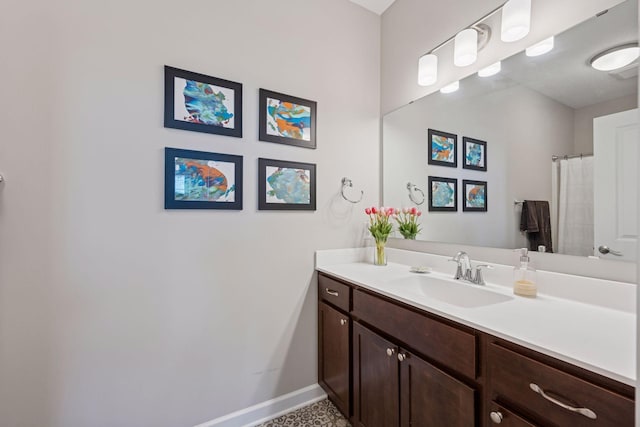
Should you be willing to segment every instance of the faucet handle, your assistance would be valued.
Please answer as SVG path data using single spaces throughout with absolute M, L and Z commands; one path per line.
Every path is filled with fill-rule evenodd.
M 473 283 L 475 284 L 482 285 L 486 285 L 485 281 L 484 280 L 482 272 L 482 268 L 493 269 L 494 267 L 488 264 L 481 264 L 476 266 L 475 271 L 475 276 L 473 279 Z

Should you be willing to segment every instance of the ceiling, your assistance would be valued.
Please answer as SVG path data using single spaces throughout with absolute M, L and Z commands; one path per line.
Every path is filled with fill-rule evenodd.
M 349 0 L 379 15 L 380 15 L 396 0 Z
M 574 109 L 578 109 L 636 93 L 638 89 L 638 61 L 620 70 L 609 72 L 596 71 L 589 64 L 589 58 L 609 48 L 638 40 L 638 3 L 634 0 L 627 0 L 600 16 L 592 18 L 556 36 L 554 49 L 549 53 L 536 57 L 527 57 L 523 51 L 502 61 L 502 71 L 493 77 L 481 78 L 474 74 L 460 82 L 460 90 L 448 95 L 433 94 L 452 101 L 465 99 L 508 88 L 518 84 L 529 88 Z

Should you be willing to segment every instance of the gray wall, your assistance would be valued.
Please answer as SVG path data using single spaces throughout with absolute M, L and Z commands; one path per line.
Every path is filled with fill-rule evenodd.
M 0 425 L 9 426 L 190 426 L 316 383 L 316 312 L 313 282 L 313 254 L 316 249 L 350 247 L 362 244 L 363 206 L 379 201 L 379 61 L 380 17 L 344 0 L 266 2 L 258 0 L 170 2 L 166 0 L 31 2 L 7 0 L 0 18 L 0 49 L 3 53 L 0 141 L 0 170 L 7 179 L 0 187 Z M 163 150 L 165 146 L 244 155 L 245 194 L 243 212 L 163 210 Z M 163 128 L 163 64 L 244 83 L 244 139 L 239 139 Z M 257 96 L 261 87 L 318 101 L 318 150 L 311 150 L 257 141 Z M 257 212 L 257 157 L 318 163 L 317 212 Z M 366 192 L 362 205 L 352 206 L 339 198 L 340 180 L 345 175 Z
M 499 13 L 490 22 L 498 22 L 493 27 L 493 36 L 489 44 L 482 50 L 476 63 L 467 67 L 455 67 L 452 60 L 453 48 L 452 43 L 438 52 L 440 62 L 438 82 L 432 86 L 422 87 L 417 85 L 417 66 L 419 57 L 490 11 L 503 4 L 505 0 L 470 1 L 466 0 L 430 1 L 418 0 L 396 0 L 382 15 L 381 109 L 384 114 L 434 91 L 451 82 L 463 78 L 492 63 L 522 50 L 532 44 L 552 35 L 559 33 L 607 8 L 622 2 L 624 0 L 536 0 L 532 2 L 532 22 L 530 34 L 523 40 L 512 43 L 502 43 L 499 36 Z
M 574 141 L 573 154 L 592 154 L 594 149 L 593 146 L 593 119 L 599 117 L 632 109 L 637 107 L 637 95 L 634 94 L 626 96 L 577 109 L 574 114 Z

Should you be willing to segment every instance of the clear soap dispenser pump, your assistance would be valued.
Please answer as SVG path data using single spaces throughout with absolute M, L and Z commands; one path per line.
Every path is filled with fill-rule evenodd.
M 514 286 L 513 290 L 514 294 L 526 297 L 536 297 L 537 293 L 536 278 L 536 271 L 531 266 L 527 248 L 523 248 L 519 250 L 521 255 L 520 258 L 520 263 L 514 269 Z

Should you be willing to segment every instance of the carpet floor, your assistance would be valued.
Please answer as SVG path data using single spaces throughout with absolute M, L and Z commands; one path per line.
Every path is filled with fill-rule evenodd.
M 326 399 L 310 405 L 303 407 L 262 424 L 257 427 L 342 427 L 351 427 L 347 420 L 343 417 L 335 406 L 327 399 Z

